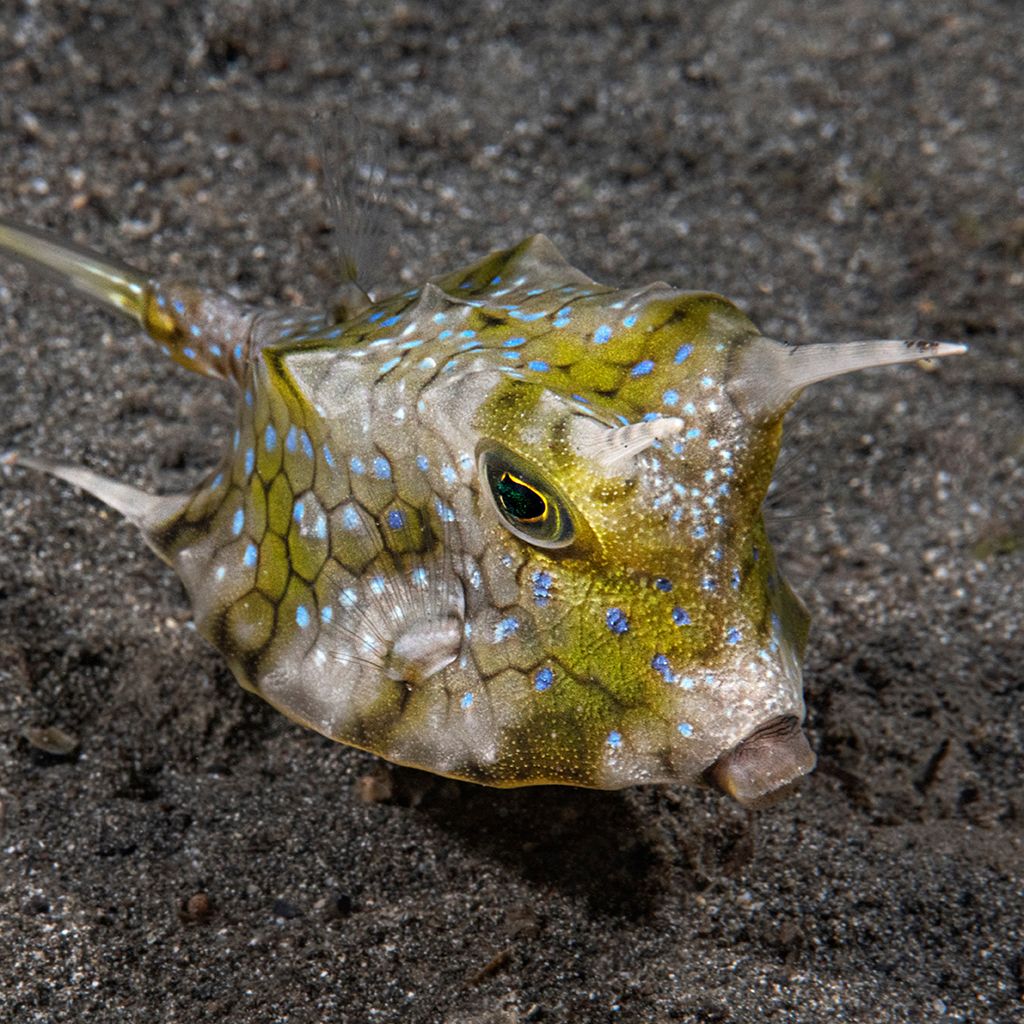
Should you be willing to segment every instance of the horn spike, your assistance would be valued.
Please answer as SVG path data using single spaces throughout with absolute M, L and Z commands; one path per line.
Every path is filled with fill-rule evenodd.
M 967 351 L 967 345 L 942 342 L 879 340 L 792 346 L 759 336 L 752 339 L 739 356 L 738 373 L 733 375 L 728 388 L 742 403 L 750 416 L 784 411 L 807 385 L 856 370 L 960 354 Z
M 0 471 L 15 465 L 21 466 L 56 477 L 91 494 L 105 504 L 114 509 L 141 530 L 158 555 L 166 560 L 166 555 L 154 546 L 150 536 L 153 529 L 180 511 L 189 500 L 189 495 L 154 496 L 136 488 L 111 480 L 83 467 L 57 463 L 41 458 L 22 455 L 15 451 L 0 454 Z

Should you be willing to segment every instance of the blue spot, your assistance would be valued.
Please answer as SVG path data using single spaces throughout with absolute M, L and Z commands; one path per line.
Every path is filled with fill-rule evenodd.
M 678 731 L 685 737 L 690 737 L 693 733 L 693 726 L 689 723 L 681 723 L 678 727 Z
M 333 456 L 328 447 L 324 444 L 323 449 L 324 458 L 326 462 L 329 467 L 333 468 L 334 464 Z
M 726 635 L 726 643 L 730 645 L 738 644 L 740 640 L 740 631 L 734 627 L 729 629 Z
M 716 588 L 714 579 L 708 578 L 704 578 L 702 581 L 702 588 L 706 591 L 714 591 Z
M 499 275 L 494 278 L 490 283 L 492 285 L 499 284 L 501 281 L 501 276 Z
M 476 336 L 476 331 L 467 329 L 461 332 L 459 336 L 463 338 L 472 338 Z
M 213 356 L 219 357 L 221 355 L 221 351 L 220 346 L 216 345 L 212 345 L 208 347 L 210 352 Z
M 636 323 L 638 319 L 636 315 L 631 315 L 624 319 L 623 324 L 626 328 L 632 328 Z
M 234 356 L 237 360 L 241 360 L 242 354 L 242 347 L 240 344 L 235 346 L 234 352 Z
M 290 452 L 294 452 L 297 444 L 297 430 L 293 425 L 289 430 L 286 439 L 286 449 Z
M 528 363 L 529 369 L 539 372 L 547 372 L 550 368 L 548 363 L 536 360 Z
M 374 474 L 378 479 L 385 480 L 391 478 L 391 468 L 389 462 L 384 457 L 376 457 L 373 461 L 373 470 Z
M 546 667 L 537 671 L 534 678 L 535 689 L 542 692 L 548 689 L 552 685 L 553 679 L 553 674 L 551 669 Z
M 418 468 L 425 473 L 429 467 L 429 462 L 427 458 L 423 455 L 419 455 L 416 460 Z
M 473 286 L 472 279 L 463 283 L 458 287 L 461 289 L 467 289 Z
M 754 561 L 759 561 L 759 550 L 756 545 L 752 547 L 752 554 Z
M 668 658 L 663 654 L 656 654 L 652 659 L 651 664 L 651 668 L 661 675 L 666 682 L 672 682 L 672 674 Z
M 296 610 L 295 618 L 298 625 L 302 628 L 309 626 L 310 618 L 308 610 L 304 606 L 300 605 Z
M 706 535 L 706 531 L 703 526 L 699 526 L 694 529 L 693 533 L 693 537 L 697 539 L 703 539 Z
M 705 471 L 704 478 L 705 482 L 711 482 L 714 477 L 714 471 L 709 469 L 709 470 Z
M 694 686 L 694 682 L 693 678 L 689 677 L 683 677 L 679 680 L 679 684 L 682 689 L 691 690 Z
M 560 316 L 554 320 L 553 325 L 556 328 L 563 328 L 569 325 L 571 319 L 567 316 Z
M 265 431 L 265 447 L 268 452 L 273 451 L 276 446 L 277 438 L 277 433 L 272 424 L 268 424 Z
M 245 458 L 245 471 L 247 475 L 252 473 L 254 465 L 254 450 L 250 448 L 247 450 Z
M 720 549 L 715 549 L 711 552 L 713 556 L 716 561 L 721 561 L 722 557 L 722 553 Z
M 301 432 L 300 436 L 300 440 L 303 451 L 307 458 L 313 459 L 313 449 L 309 437 L 305 432 Z
M 666 592 L 672 591 L 673 585 L 671 581 L 664 577 L 660 577 L 655 580 L 655 586 L 659 591 Z
M 534 572 L 533 579 L 533 590 L 535 602 L 538 606 L 543 607 L 547 605 L 550 597 L 550 590 L 552 583 L 552 578 L 549 573 L 542 571 Z
M 676 626 L 689 625 L 691 624 L 691 619 L 687 612 L 682 607 L 675 607 L 672 612 L 672 621 Z
M 724 483 L 719 486 L 718 491 L 719 495 L 726 496 L 730 493 L 729 487 L 728 483 Z
M 732 575 L 732 585 L 733 589 L 739 589 L 741 581 L 740 572 L 738 568 L 734 568 Z
M 461 700 L 460 704 L 462 709 L 468 709 L 472 705 L 473 701 L 473 693 L 466 693 Z
M 442 372 L 448 373 L 452 371 L 458 364 L 458 359 L 452 359 L 442 368 Z
M 396 315 L 386 319 L 382 321 L 381 326 L 384 327 L 389 327 L 397 323 L 401 319 L 401 315 Z
M 405 517 L 402 511 L 398 510 L 391 510 L 388 514 L 388 523 L 391 528 L 396 530 L 401 529 L 405 526 Z
M 441 323 L 447 318 L 447 314 L 440 312 L 434 315 L 433 319 L 435 323 Z
M 399 355 L 388 360 L 379 367 L 378 374 L 381 375 L 386 374 L 396 367 L 401 362 L 401 358 Z
M 321 620 L 325 623 L 331 622 L 333 617 L 333 610 L 331 606 L 326 606 L 321 611 Z
M 304 502 L 300 500 L 295 503 L 293 510 L 293 517 L 296 522 L 300 522 L 304 513 Z
M 612 335 L 612 328 L 608 325 L 602 325 L 594 332 L 594 344 L 603 344 L 609 341 Z
M 622 744 L 621 735 L 616 731 L 612 731 L 609 733 L 606 743 L 613 749 L 618 749 Z
M 233 443 L 233 447 L 236 451 L 238 449 L 240 442 L 240 430 L 236 430 L 234 436 Z
M 232 527 L 234 535 L 240 534 L 243 528 L 245 519 L 244 511 L 240 508 L 234 514 Z
M 194 325 L 190 325 L 190 332 L 193 336 L 198 337 L 201 333 L 198 325 L 192 324 Z
M 503 620 L 495 627 L 494 634 L 494 642 L 501 642 L 511 636 L 517 631 L 519 624 L 515 618 L 510 617 Z
M 688 343 L 683 345 L 678 349 L 674 360 L 676 364 L 682 363 L 684 361 L 693 353 L 694 346 Z
M 354 456 L 350 458 L 350 468 L 353 473 L 360 475 L 366 471 L 362 460 Z
M 712 377 L 704 377 L 701 381 L 702 386 L 706 387 L 710 387 L 714 383 Z
M 631 376 L 636 377 L 647 375 L 652 371 L 655 365 L 653 361 L 648 359 L 640 362 L 634 366 L 631 372 Z
M 183 301 L 179 300 L 174 300 L 172 303 L 173 310 L 180 315 L 184 315 L 185 311 L 185 307 Z
M 211 489 L 216 489 L 222 483 L 223 479 L 223 474 L 218 474 L 213 481 L 211 485 Z
M 166 305 L 166 297 L 162 294 L 158 296 L 157 301 L 158 305 L 162 308 Z
M 663 394 L 662 398 L 665 405 L 672 406 L 676 405 L 679 397 L 677 392 L 670 389 Z
M 345 529 L 352 531 L 360 530 L 361 525 L 360 518 L 356 510 L 351 505 L 344 509 L 342 518 Z
M 316 537 L 322 540 L 327 538 L 327 524 L 326 517 L 321 513 L 317 518 L 315 523 L 314 530 Z
M 687 432 L 686 437 L 688 439 L 692 439 L 700 436 L 701 432 L 699 428 L 692 428 Z
M 252 567 L 256 565 L 258 553 L 255 545 L 249 544 L 246 549 L 243 560 L 244 565 L 248 567 Z
M 621 608 L 613 607 L 606 611 L 606 625 L 615 635 L 620 635 L 628 631 L 628 619 L 626 614 Z
M 386 311 L 382 310 L 371 315 L 368 319 L 369 323 L 374 323 L 384 316 Z
M 411 574 L 414 584 L 420 587 L 425 587 L 427 583 L 427 572 L 422 568 L 415 568 Z
M 451 467 L 446 465 L 442 467 L 442 476 L 445 482 L 450 485 L 455 483 L 457 476 L 455 470 Z
M 196 354 L 193 348 L 183 348 L 183 354 L 189 359 L 194 359 Z
M 503 347 L 509 348 L 521 346 L 526 343 L 526 339 L 523 337 L 512 337 L 507 339 L 502 343 Z
M 453 331 L 447 329 L 439 333 L 438 338 L 440 340 L 444 340 L 453 335 Z

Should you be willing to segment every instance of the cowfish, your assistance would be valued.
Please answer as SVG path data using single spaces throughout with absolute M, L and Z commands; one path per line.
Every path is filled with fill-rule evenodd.
M 357 289 L 326 310 L 271 311 L 183 282 L 161 279 L 28 228 L 1 221 L 0 252 L 28 263 L 134 320 L 168 358 L 190 371 L 226 382 L 237 392 L 237 429 L 219 463 L 192 493 L 154 496 L 80 468 L 9 453 L 4 462 L 46 471 L 96 496 L 140 529 L 149 546 L 177 571 L 190 597 L 196 629 L 223 654 L 239 682 L 294 720 L 335 740 L 441 775 L 498 787 L 555 784 L 611 789 L 646 783 L 707 784 L 755 805 L 788 788 L 816 764 L 805 734 L 801 666 L 809 629 L 809 611 L 780 574 L 761 512 L 781 443 L 783 417 L 806 385 L 856 369 L 961 353 L 961 344 L 884 340 L 792 346 L 764 337 L 735 305 L 718 295 L 655 284 L 624 290 L 597 283 L 573 268 L 542 234 L 404 293 L 375 301 Z

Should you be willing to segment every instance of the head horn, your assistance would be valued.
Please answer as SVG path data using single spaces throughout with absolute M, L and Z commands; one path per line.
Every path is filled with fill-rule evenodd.
M 955 343 L 891 340 L 860 341 L 844 343 L 823 343 L 793 346 L 755 335 L 737 354 L 727 389 L 751 418 L 784 412 L 803 388 L 809 384 L 860 369 L 959 354 L 967 351 L 967 346 Z

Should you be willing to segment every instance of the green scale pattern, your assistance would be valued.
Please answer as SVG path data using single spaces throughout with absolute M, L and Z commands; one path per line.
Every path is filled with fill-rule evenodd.
M 734 306 L 716 295 L 678 293 L 661 284 L 628 293 L 598 286 L 565 263 L 546 239 L 536 237 L 470 268 L 374 306 L 346 324 L 265 315 L 254 323 L 233 451 L 179 512 L 150 531 L 154 546 L 175 565 L 190 591 L 200 632 L 226 654 L 239 680 L 306 725 L 394 760 L 497 786 L 556 781 L 594 787 L 692 775 L 720 754 L 724 720 L 764 715 L 764 694 L 736 701 L 753 672 L 780 708 L 791 705 L 806 633 L 806 614 L 777 573 L 759 510 L 779 445 L 782 413 L 754 425 L 741 417 L 723 385 L 730 353 L 756 330 Z M 545 490 L 573 525 L 572 543 L 553 550 L 510 533 L 478 473 L 481 451 L 495 452 Z M 615 471 L 597 471 L 573 432 L 580 419 L 607 432 L 630 422 L 678 416 L 686 427 Z

